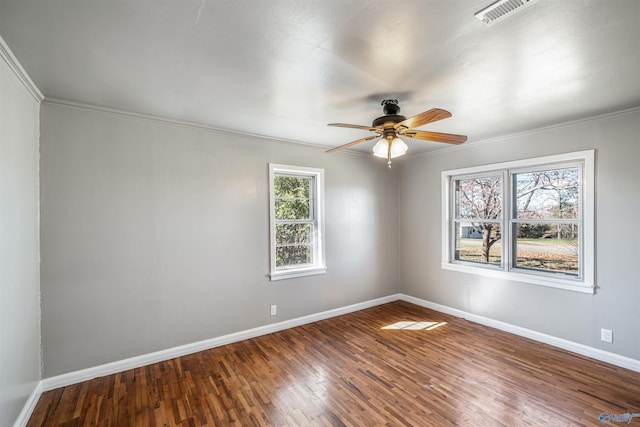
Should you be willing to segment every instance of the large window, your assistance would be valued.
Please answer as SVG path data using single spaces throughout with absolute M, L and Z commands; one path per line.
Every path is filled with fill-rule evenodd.
M 585 292 L 593 292 L 594 284 L 593 191 L 594 151 L 579 152 L 443 172 L 443 268 Z
M 273 164 L 269 164 L 270 192 L 271 260 L 270 280 L 275 280 L 324 273 L 326 269 L 324 258 L 323 229 L 323 170 L 319 169 Z

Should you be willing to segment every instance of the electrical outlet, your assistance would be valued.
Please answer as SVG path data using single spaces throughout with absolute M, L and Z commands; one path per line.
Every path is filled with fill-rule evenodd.
M 611 343 L 613 342 L 613 331 L 611 330 L 605 329 L 601 329 L 601 341 Z
M 270 310 L 270 315 L 273 316 L 277 315 L 277 305 L 271 305 Z

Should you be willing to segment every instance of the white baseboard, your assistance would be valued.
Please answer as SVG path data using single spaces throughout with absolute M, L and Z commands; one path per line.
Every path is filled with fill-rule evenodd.
M 399 300 L 407 302 L 517 335 L 634 371 L 640 372 L 640 361 L 521 327 L 400 293 L 289 320 L 197 342 L 102 365 L 41 380 L 29 397 L 14 427 L 25 426 L 42 392 L 103 376 L 143 366 L 259 336 L 326 319 Z
M 228 344 L 318 321 L 372 307 L 390 302 L 396 301 L 401 298 L 399 294 L 389 296 L 363 302 L 314 314 L 230 334 L 151 353 L 77 371 L 48 378 L 42 380 L 42 390 L 46 391 L 107 375 L 132 369 Z
M 34 389 L 28 398 L 13 426 L 16 427 L 22 427 L 26 426 L 41 395 L 43 391 L 42 386 L 42 381 L 38 381 Z
M 402 294 L 400 294 L 398 299 L 437 311 L 465 319 L 480 324 L 511 333 L 556 347 L 614 365 L 635 371 L 640 373 L 640 360 L 630 358 L 581 344 L 535 331 L 489 318 L 425 300 Z
M 468 320 L 477 323 L 521 336 L 624 368 L 640 372 L 640 361 L 528 329 L 464 311 L 403 294 L 395 294 L 388 296 L 293 319 L 201 341 L 126 359 L 49 378 L 43 379 L 41 383 L 40 392 L 57 388 L 166 360 L 244 340 L 349 313 L 394 301 L 401 300 Z

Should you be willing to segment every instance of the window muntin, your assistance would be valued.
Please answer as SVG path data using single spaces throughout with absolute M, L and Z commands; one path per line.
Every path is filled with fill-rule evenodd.
M 324 266 L 322 201 L 323 181 L 323 170 L 283 165 L 270 164 L 271 238 L 271 269 L 270 278 L 274 280 L 322 273 L 326 270 Z
M 594 151 L 580 152 L 443 172 L 443 247 L 443 268 L 593 293 L 594 280 L 593 219 L 593 165 Z

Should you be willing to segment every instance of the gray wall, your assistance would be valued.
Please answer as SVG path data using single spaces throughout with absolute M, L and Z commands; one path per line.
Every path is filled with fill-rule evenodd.
M 397 191 L 395 171 L 367 156 L 343 153 L 325 154 L 322 149 L 44 102 L 41 114 L 41 173 L 42 319 L 44 362 L 43 377 L 47 377 L 368 300 L 398 292 Z M 325 168 L 327 274 L 273 282 L 269 282 L 268 162 Z M 278 304 L 278 315 L 270 318 L 269 305 Z
M 40 315 L 39 282 L 38 199 L 38 161 L 39 103 L 29 92 L 0 55 L 0 426 L 8 426 L 13 424 L 29 396 L 34 390 L 40 378 Z
M 640 110 L 629 112 L 508 137 L 476 145 L 470 145 L 420 157 L 409 158 L 403 165 L 398 177 L 401 190 L 399 208 L 401 255 L 400 265 L 402 292 L 410 295 L 629 357 L 640 360 L 640 309 L 640 280 L 637 273 L 640 236 L 638 221 L 640 210 L 640 194 L 638 190 L 640 179 Z M 441 171 L 446 170 L 587 149 L 596 148 L 596 282 L 599 287 L 595 295 L 591 295 L 484 277 L 441 269 Z M 602 343 L 599 338 L 600 328 L 613 329 L 614 344 Z
M 321 149 L 46 102 L 42 107 L 41 218 L 44 378 L 350 304 L 399 292 L 640 360 L 640 338 L 636 330 L 640 315 L 635 307 L 640 295 L 634 268 L 639 229 L 635 226 L 640 200 L 637 194 L 640 122 L 638 110 L 395 161 L 392 171 L 370 157 L 343 153 L 327 155 Z M 441 170 L 451 169 L 586 149 L 596 148 L 596 274 L 599 290 L 591 295 L 441 270 Z M 268 198 L 267 165 L 271 162 L 325 168 L 328 272 L 324 275 L 273 282 L 268 281 Z M 600 327 L 614 330 L 614 344 L 599 342 Z M 269 317 L 269 304 L 278 304 L 278 317 Z

